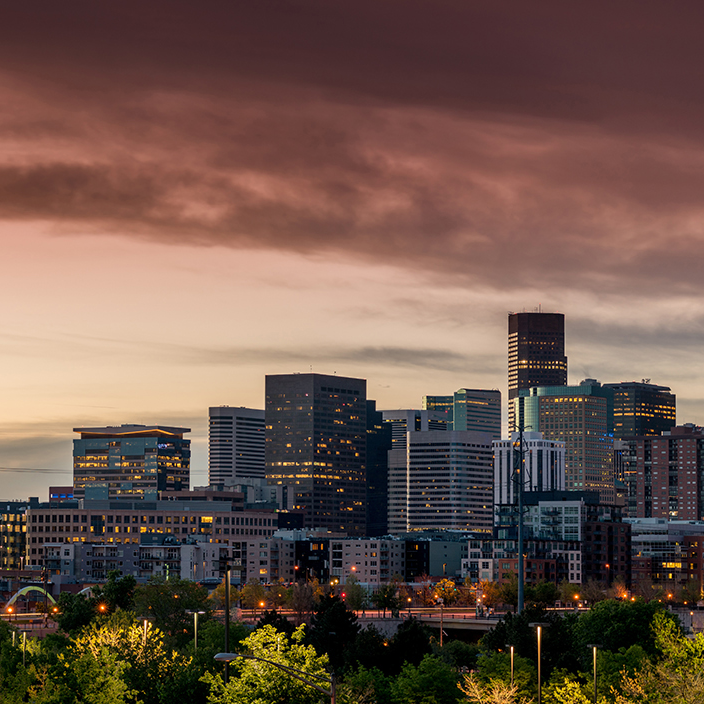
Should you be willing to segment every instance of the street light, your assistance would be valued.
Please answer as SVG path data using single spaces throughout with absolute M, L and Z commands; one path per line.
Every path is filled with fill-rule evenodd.
M 512 688 L 514 684 L 514 664 L 515 646 L 510 644 L 510 668 L 511 684 Z
M 336 686 L 334 673 L 327 677 L 306 672 L 263 658 L 256 656 L 226 652 L 228 653 L 219 653 L 214 656 L 215 660 L 226 664 L 238 658 L 254 660 L 266 663 L 274 666 L 286 672 L 292 677 L 330 697 L 331 704 L 336 704 Z M 326 689 L 307 677 L 313 677 L 325 682 L 329 685 L 329 689 Z
M 197 653 L 198 641 L 197 637 L 198 629 L 198 615 L 204 615 L 205 613 L 204 611 L 192 610 L 187 610 L 186 613 L 193 614 L 194 618 L 194 649 Z
M 440 606 L 440 647 L 443 648 L 443 610 L 444 602 L 443 598 L 437 598 L 437 602 Z
M 593 652 L 593 698 L 594 704 L 596 704 L 597 700 L 597 650 L 600 646 L 596 644 L 588 644 L 587 647 L 592 648 Z
M 541 674 L 541 652 L 542 630 L 545 627 L 549 626 L 551 624 L 544 622 L 531 622 L 528 626 L 537 628 L 537 652 L 538 656 L 537 671 L 538 695 L 537 703 L 541 704 L 542 685 Z

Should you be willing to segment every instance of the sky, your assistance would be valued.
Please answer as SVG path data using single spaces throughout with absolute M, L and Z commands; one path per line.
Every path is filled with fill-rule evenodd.
M 138 423 L 179 424 L 193 429 L 192 484 L 207 483 L 207 408 L 216 405 L 263 407 L 265 374 L 311 371 L 366 378 L 378 408 L 419 408 L 424 394 L 448 394 L 461 387 L 507 389 L 507 312 L 537 309 L 564 312 L 570 384 L 591 376 L 603 382 L 649 379 L 677 393 L 678 421 L 704 424 L 704 380 L 700 371 L 704 318 L 704 7 L 698 2 L 594 1 L 588 3 L 442 0 L 324 0 L 55 2 L 28 0 L 4 7 L 0 31 L 0 366 L 0 498 L 47 497 L 48 486 L 70 483 L 73 427 Z

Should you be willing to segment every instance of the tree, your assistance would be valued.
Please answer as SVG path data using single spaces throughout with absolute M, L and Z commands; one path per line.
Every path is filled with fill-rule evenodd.
M 359 611 L 363 609 L 367 606 L 368 598 L 366 590 L 360 585 L 356 577 L 352 575 L 347 579 L 345 586 L 345 601 L 348 607 L 354 611 Z
M 401 606 L 400 600 L 396 593 L 396 587 L 392 584 L 380 585 L 376 591 L 372 595 L 371 600 L 373 605 L 378 609 L 383 610 L 383 617 L 385 618 L 387 609 L 391 610 L 392 616 L 398 617 Z
M 481 592 L 482 598 L 482 602 L 485 606 L 493 608 L 498 604 L 501 599 L 501 586 L 495 582 L 483 581 L 478 584 L 477 593 Z
M 259 580 L 252 579 L 243 587 L 240 594 L 243 606 L 246 608 L 251 609 L 253 614 L 257 608 L 263 608 L 262 604 L 266 605 L 265 599 L 266 597 L 266 590 Z
M 193 625 L 193 616 L 186 611 L 206 611 L 205 615 L 199 618 L 202 623 L 210 617 L 211 606 L 206 589 L 192 581 L 173 577 L 166 581 L 161 575 L 150 578 L 147 584 L 138 586 L 135 595 L 135 609 L 140 616 L 152 619 L 155 626 L 172 638 L 177 645 L 181 645 L 191 639 L 190 635 Z
M 225 581 L 226 577 L 223 577 L 223 579 L 219 585 L 212 591 L 208 598 L 211 604 L 211 608 L 217 610 L 224 610 L 226 602 L 225 597 L 226 588 Z M 230 591 L 229 596 L 231 609 L 236 606 L 240 598 L 240 593 L 236 587 L 230 584 Z
M 455 583 L 451 580 L 447 579 L 443 579 L 435 585 L 434 593 L 436 600 L 442 598 L 445 605 L 452 605 L 458 601 L 460 594 Z
M 274 609 L 268 611 L 264 611 L 255 626 L 255 630 L 263 627 L 264 626 L 273 626 L 276 630 L 289 636 L 293 634 L 295 627 L 287 618 Z
M 580 593 L 580 597 L 592 605 L 606 599 L 606 595 L 603 586 L 598 582 L 596 580 L 590 579 L 583 585 Z
M 476 678 L 485 685 L 491 685 L 491 683 L 499 682 L 510 686 L 511 678 L 510 652 L 503 652 L 486 654 L 478 658 Z M 533 698 L 537 692 L 537 670 L 534 662 L 517 654 L 514 654 L 514 686 L 519 700 L 521 697 Z
M 466 695 L 466 700 L 471 704 L 517 704 L 521 701 L 527 702 L 527 700 L 519 700 L 518 695 L 518 688 L 507 683 L 501 680 L 493 680 L 485 684 L 479 678 L 474 675 L 465 675 L 464 681 L 458 684 L 459 689 Z
M 358 633 L 354 641 L 346 645 L 344 649 L 344 662 L 346 670 L 352 670 L 361 667 L 372 669 L 379 666 L 388 659 L 389 651 L 389 644 L 387 638 L 371 623 Z
M 291 599 L 291 607 L 296 615 L 297 621 L 300 624 L 309 618 L 313 608 L 314 602 L 313 589 L 307 582 L 299 581 L 294 584 L 292 588 Z
M 348 702 L 356 704 L 392 704 L 391 695 L 391 680 L 379 669 L 375 667 L 368 669 L 361 665 L 357 670 L 347 675 L 338 690 L 339 696 L 339 701 Z
M 107 581 L 102 587 L 96 586 L 92 590 L 95 601 L 106 605 L 108 610 L 112 612 L 118 609 L 129 609 L 133 607 L 136 587 L 136 579 L 131 575 L 122 576 L 118 570 L 113 570 L 109 572 Z
M 88 625 L 97 615 L 95 602 L 87 597 L 83 594 L 72 594 L 68 592 L 61 592 L 57 604 L 58 612 L 51 617 L 57 621 L 59 629 L 67 633 L 73 633 Z
M 558 587 L 559 597 L 563 604 L 578 602 L 581 596 L 581 585 L 568 582 L 567 580 L 563 580 Z
M 231 664 L 232 676 L 226 686 L 220 674 L 205 673 L 204 679 L 210 690 L 208 701 L 212 704 L 239 704 L 245 702 L 275 704 L 293 703 L 298 704 L 320 704 L 321 694 L 310 686 L 299 681 L 275 665 L 257 660 L 239 658 Z M 303 645 L 303 627 L 297 628 L 290 640 L 269 625 L 250 634 L 242 643 L 246 654 L 304 672 L 304 676 L 319 682 L 323 688 L 329 687 L 325 682 L 329 675 L 326 669 L 328 660 L 326 656 L 319 656 L 312 646 Z
M 388 674 L 394 674 L 399 672 L 404 663 L 410 663 L 417 666 L 426 654 L 430 654 L 432 649 L 430 641 L 431 631 L 416 618 L 410 618 L 402 622 L 399 626 L 396 633 L 388 645 L 389 653 L 388 658 L 380 666 Z
M 685 604 L 696 604 L 701 598 L 701 588 L 699 582 L 696 580 L 690 580 L 682 587 L 678 596 L 680 601 Z
M 526 589 L 526 600 L 537 605 L 545 607 L 552 607 L 559 596 L 559 591 L 553 582 L 542 581 Z
M 316 606 L 315 611 L 308 634 L 308 639 L 319 654 L 326 654 L 334 671 L 340 672 L 344 664 L 345 649 L 353 644 L 360 630 L 356 614 L 348 609 L 339 597 L 332 595 L 328 595 L 320 600 Z
M 391 685 L 392 695 L 392 701 L 396 704 L 454 704 L 459 701 L 461 695 L 458 686 L 458 676 L 452 668 L 441 660 L 427 654 L 417 666 L 406 664 Z
M 272 585 L 268 591 L 267 597 L 267 601 L 275 607 L 282 607 L 290 602 L 291 594 L 291 590 L 286 587 L 284 580 L 281 577 L 276 584 Z

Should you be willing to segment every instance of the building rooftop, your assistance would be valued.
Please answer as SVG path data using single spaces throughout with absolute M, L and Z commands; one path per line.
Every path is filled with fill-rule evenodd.
M 95 438 L 101 438 L 148 437 L 153 436 L 182 438 L 185 433 L 191 432 L 190 428 L 156 425 L 124 424 L 119 426 L 94 427 L 94 428 L 83 427 L 73 428 L 74 432 L 80 433 L 82 439 Z

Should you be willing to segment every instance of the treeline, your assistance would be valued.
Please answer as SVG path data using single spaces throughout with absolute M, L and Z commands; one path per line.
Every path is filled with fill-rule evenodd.
M 600 704 L 680 704 L 704 701 L 704 636 L 687 640 L 676 618 L 659 602 L 602 600 L 585 613 L 562 616 L 534 604 L 519 615 L 509 614 L 476 644 L 445 637 L 443 646 L 418 620 L 407 616 L 392 638 L 373 626 L 361 628 L 355 612 L 338 596 L 302 582 L 278 597 L 311 604 L 310 622 L 297 626 L 264 599 L 255 602 L 255 584 L 235 597 L 253 604 L 259 618 L 254 627 L 235 621 L 230 628 L 230 650 L 250 656 L 231 662 L 229 682 L 224 681 L 224 665 L 213 658 L 225 649 L 225 626 L 214 614 L 222 598 L 185 579 L 156 579 L 138 587 L 132 578 L 113 575 L 92 597 L 62 593 L 56 618 L 60 631 L 41 640 L 21 638 L 11 625 L 0 622 L 0 704 L 35 702 L 39 704 L 173 704 L 174 700 L 196 704 L 317 704 L 330 701 L 330 696 L 290 676 L 289 667 L 327 691 L 334 676 L 337 704 L 453 704 L 466 701 L 476 704 L 513 704 L 537 700 L 537 648 L 535 622 L 543 623 L 541 644 L 542 700 L 546 704 L 586 704 L 593 701 L 593 646 L 597 645 L 597 697 Z M 397 610 L 405 603 L 402 594 L 387 589 L 377 598 L 393 601 L 388 610 Z M 511 645 L 513 649 L 513 687 L 511 683 Z M 199 644 L 195 647 L 196 612 Z

